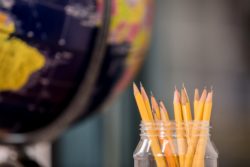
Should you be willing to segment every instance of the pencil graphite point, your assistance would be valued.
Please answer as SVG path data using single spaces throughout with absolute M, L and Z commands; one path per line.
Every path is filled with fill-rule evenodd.
M 158 105 L 156 100 L 154 96 L 151 96 L 151 99 L 153 106 L 157 107 L 156 106 Z
M 185 89 L 185 85 L 183 81 L 182 85 L 183 89 Z
M 160 104 L 160 108 L 161 107 L 163 106 L 163 102 L 161 100 L 159 104 Z
M 186 102 L 189 103 L 190 103 L 190 101 L 186 87 L 184 85 L 184 89 L 183 87 L 185 94 L 186 98 Z
M 133 84 L 133 89 L 135 90 L 136 85 L 134 81 Z
M 199 101 L 199 91 L 196 87 L 195 91 L 194 100 Z
M 160 101 L 160 106 L 164 111 L 168 111 L 167 110 L 163 102 L 164 101 Z
M 146 91 L 142 85 L 140 88 L 141 89 L 141 93 L 143 97 L 143 99 L 147 101 L 148 100 L 148 96 L 146 92 Z
M 178 90 L 176 89 L 174 93 L 174 103 L 180 103 L 180 98 Z
M 200 100 L 201 101 L 205 101 L 207 96 L 207 92 L 206 88 L 205 88 L 202 93 Z
M 181 99 L 181 95 L 178 89 L 176 90 L 177 92 L 177 94 L 180 102 Z
M 146 93 L 145 89 L 141 83 L 140 82 L 140 87 L 141 93 Z
M 159 105 L 160 107 L 162 102 L 163 104 L 163 101 L 161 100 L 159 100 Z
M 211 92 L 209 92 L 206 99 L 206 102 L 212 102 L 212 97 L 213 93 Z
M 134 94 L 136 94 L 140 92 L 138 88 L 135 83 L 136 82 L 133 82 L 133 86 Z
M 140 82 L 140 87 L 143 87 L 143 85 L 141 81 Z
M 164 103 L 161 99 L 160 101 L 160 105 L 164 105 Z
M 181 92 L 181 101 L 184 106 L 187 102 L 187 99 L 186 94 L 184 89 L 182 89 Z

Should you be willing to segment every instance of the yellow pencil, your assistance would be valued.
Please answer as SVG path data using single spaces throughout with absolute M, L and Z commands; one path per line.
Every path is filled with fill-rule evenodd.
M 185 109 L 186 107 L 186 121 L 192 121 L 192 116 L 190 103 L 187 91 L 183 83 L 183 87 L 182 92 L 184 99 L 185 97 L 186 105 Z M 185 122 L 185 117 L 184 120 Z
M 186 103 L 188 103 L 187 100 L 186 91 L 185 93 L 184 89 L 182 89 L 181 94 L 182 111 L 183 118 L 185 130 L 185 135 L 187 143 L 187 147 L 189 145 L 191 141 L 190 142 L 191 138 L 190 140 L 191 132 L 191 127 L 190 123 L 192 119 L 191 116 L 190 105 Z
M 161 121 L 158 119 L 160 119 L 156 114 L 156 110 L 159 108 L 157 104 L 155 103 L 154 102 L 153 112 L 151 109 L 149 99 L 145 90 L 142 84 L 140 82 L 140 88 L 143 99 L 146 106 L 148 115 L 150 120 L 153 121 Z M 166 160 L 169 166 L 170 167 L 175 167 L 173 163 L 172 157 L 169 156 L 169 155 L 171 152 L 172 151 L 168 148 L 167 147 L 165 151 L 167 152 L 166 155 Z M 162 117 L 160 118 L 167 118 L 168 114 L 169 113 L 164 113 L 166 114 Z M 159 141 L 161 142 L 161 146 L 163 141 L 163 139 L 162 141 L 159 137 Z M 156 102 L 155 98 L 154 101 L 155 102 Z
M 140 88 L 144 103 L 146 107 L 148 118 L 149 116 L 149 120 L 154 120 L 150 104 L 148 96 L 142 84 L 140 82 Z
M 198 138 L 197 134 L 199 134 L 199 130 L 198 132 L 197 128 L 195 124 L 193 128 L 192 127 L 191 136 L 192 136 L 191 139 L 190 144 L 188 146 L 187 153 L 185 159 L 185 167 L 191 167 L 193 162 L 193 160 L 196 150 L 196 148 L 198 141 L 199 138 Z M 202 120 L 204 107 L 205 101 L 206 101 L 207 91 L 205 88 L 202 93 L 201 97 L 199 101 L 197 114 L 196 115 L 194 119 L 194 122 L 198 122 Z
M 152 94 L 151 97 L 152 108 L 156 113 L 157 119 L 160 120 L 161 120 L 161 118 L 160 109 L 158 104 L 154 96 Z
M 174 142 L 171 135 L 172 135 L 171 129 L 166 131 L 167 135 L 167 139 L 169 143 L 169 144 L 166 145 L 170 147 L 168 148 L 167 146 L 166 151 L 166 155 L 167 157 L 170 161 L 169 166 L 172 167 L 179 167 L 179 165 L 178 158 L 177 158 L 175 149 Z M 169 117 L 168 112 L 163 102 L 161 100 L 160 104 L 160 108 L 161 118 L 164 123 L 166 123 L 170 121 Z
M 160 120 L 157 115 L 154 109 L 153 108 L 152 114 L 153 112 L 153 117 L 155 122 L 159 122 Z
M 190 102 L 189 102 L 187 94 L 185 90 L 183 89 L 182 88 L 181 95 L 182 111 L 183 119 L 186 124 L 190 123 L 191 120 L 192 122 L 192 117 L 191 113 Z M 188 136 L 189 138 L 190 134 L 189 132 L 187 136 Z
M 210 121 L 211 117 L 212 107 L 212 105 L 213 91 L 211 91 L 208 95 L 206 101 L 204 109 L 203 117 L 203 121 Z
M 140 93 L 138 88 L 137 87 L 135 83 L 133 85 L 134 94 L 137 105 L 143 121 L 149 121 L 149 118 L 147 114 L 147 110 L 144 103 L 143 98 Z M 160 144 L 157 137 L 150 137 L 152 144 L 151 148 L 154 155 L 158 155 L 156 154 L 161 153 L 161 149 Z M 160 156 L 155 156 L 155 160 L 156 160 L 157 167 L 167 167 L 167 165 L 165 160 L 166 159 Z
M 175 121 L 178 123 L 182 123 L 183 119 L 182 116 L 182 112 L 180 98 L 180 94 L 177 89 L 175 89 L 174 96 L 174 102 L 173 100 L 174 107 L 174 111 Z
M 197 121 L 201 121 L 202 119 L 204 108 L 205 103 L 207 95 L 207 91 L 205 88 L 202 93 L 201 97 L 199 101 L 198 108 L 196 116 L 194 120 Z
M 148 118 L 147 110 L 144 103 L 143 99 L 140 93 L 138 88 L 137 87 L 135 83 L 133 85 L 134 94 L 138 109 L 140 113 L 141 117 L 143 121 L 149 121 L 149 116 Z
M 205 166 L 205 162 L 204 158 L 205 158 L 206 147 L 208 139 L 208 135 L 209 131 L 208 129 L 201 129 L 199 140 L 197 146 L 197 147 L 194 158 L 192 167 L 203 167 Z M 202 120 L 208 122 L 210 121 L 212 109 L 212 100 L 213 92 L 209 92 L 207 97 L 206 100 L 204 109 L 203 118 Z
M 198 111 L 199 99 L 199 91 L 196 87 L 194 97 L 194 117 L 199 117 L 197 115 Z
M 172 156 L 172 152 L 171 148 L 169 144 L 163 143 L 166 141 L 165 138 L 166 137 L 159 137 L 159 142 L 160 140 L 161 145 L 165 147 L 164 151 L 166 158 L 166 162 L 167 160 L 168 167 L 176 167 L 175 164 L 174 157 Z M 160 108 L 157 103 L 157 107 L 156 104 L 152 105 L 154 106 L 153 109 L 153 116 L 155 121 L 158 122 L 162 120 L 168 119 L 167 118 L 167 117 L 165 113 L 162 113 L 163 110 L 161 110 L 161 106 Z M 161 116 L 160 118 L 157 116 L 156 109 L 158 109 L 159 107 L 160 112 Z
M 173 100 L 174 107 L 174 111 L 175 119 L 177 126 L 177 142 L 178 146 L 179 162 L 180 167 L 184 167 L 185 160 L 186 146 L 186 141 L 184 137 L 183 125 L 183 121 L 181 105 L 180 100 L 180 95 L 177 89 L 175 89 L 174 96 L 174 102 Z
M 166 122 L 170 121 L 169 115 L 167 110 L 163 102 L 161 100 L 160 102 L 160 106 L 161 116 L 162 120 Z

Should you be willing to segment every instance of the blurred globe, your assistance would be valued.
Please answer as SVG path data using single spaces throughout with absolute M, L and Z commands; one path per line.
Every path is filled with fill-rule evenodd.
M 110 1 L 98 0 L 0 0 L 0 126 L 1 136 L 4 137 L 10 134 L 23 134 L 30 133 L 50 127 L 50 125 L 64 115 L 65 119 L 70 118 L 74 111 L 66 108 L 75 105 L 75 110 L 81 110 L 81 115 L 76 115 L 81 119 L 93 112 L 105 102 L 126 87 L 126 86 L 138 70 L 143 60 L 145 51 L 148 45 L 150 35 L 151 23 L 151 12 L 152 4 L 151 0 L 114 0 Z M 81 100 L 87 104 L 82 108 L 76 105 Z

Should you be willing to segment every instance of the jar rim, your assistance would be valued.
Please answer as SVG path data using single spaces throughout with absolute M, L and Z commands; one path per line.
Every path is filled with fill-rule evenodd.
M 180 125 L 187 126 L 185 125 L 198 126 L 207 127 L 211 128 L 210 123 L 209 121 L 190 121 L 186 122 L 182 121 L 183 122 L 171 121 L 141 121 L 140 125 L 143 126 L 157 125 L 160 126 L 160 125 L 165 126 L 178 125 L 182 126 Z
M 180 132 L 186 135 L 188 135 L 186 132 L 190 133 L 190 135 L 197 136 L 210 136 L 210 131 L 211 127 L 208 121 L 192 121 L 188 122 L 164 121 L 141 121 L 140 127 L 141 135 L 142 136 L 163 136 L 161 137 L 167 136 L 171 136 L 178 135 L 178 132 Z

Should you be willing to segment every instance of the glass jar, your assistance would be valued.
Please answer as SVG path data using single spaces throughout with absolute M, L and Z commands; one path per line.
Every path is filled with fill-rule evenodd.
M 140 133 L 141 138 L 136 148 L 133 156 L 134 158 L 134 166 L 137 167 L 217 167 L 218 152 L 213 144 L 210 139 L 210 127 L 208 122 L 187 122 L 189 123 L 165 122 L 160 121 L 156 122 L 141 122 L 140 126 L 141 134 Z

